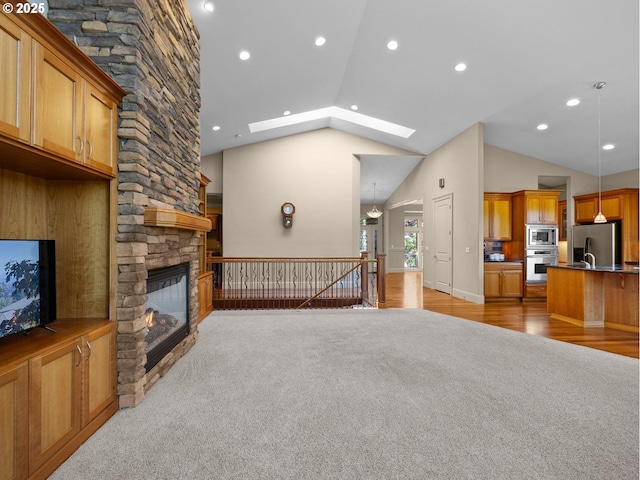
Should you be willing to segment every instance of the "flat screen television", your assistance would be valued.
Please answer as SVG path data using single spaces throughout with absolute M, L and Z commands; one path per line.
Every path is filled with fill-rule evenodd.
M 56 317 L 55 240 L 4 240 L 0 239 L 0 338 L 19 333 L 28 331 L 36 327 L 44 327 L 48 324 L 55 321 Z

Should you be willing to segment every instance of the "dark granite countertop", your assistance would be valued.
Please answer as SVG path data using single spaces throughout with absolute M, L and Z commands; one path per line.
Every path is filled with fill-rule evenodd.
M 600 272 L 618 273 L 639 274 L 640 272 L 638 266 L 630 265 L 596 265 L 595 268 L 588 267 L 584 264 L 563 264 L 559 265 L 549 265 L 548 268 L 559 268 Z

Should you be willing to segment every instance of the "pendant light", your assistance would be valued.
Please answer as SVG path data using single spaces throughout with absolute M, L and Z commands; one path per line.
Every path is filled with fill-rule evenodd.
M 372 210 L 368 211 L 367 214 L 370 218 L 379 218 L 383 213 L 376 208 L 376 204 L 375 189 L 376 183 L 373 183 L 374 197 L 373 207 Z
M 594 223 L 605 223 L 608 221 L 602 212 L 601 187 L 601 152 L 602 148 L 601 141 L 601 103 L 600 90 L 607 84 L 604 82 L 598 82 L 593 85 L 598 91 L 598 194 L 599 192 L 598 201 L 598 213 L 594 219 Z

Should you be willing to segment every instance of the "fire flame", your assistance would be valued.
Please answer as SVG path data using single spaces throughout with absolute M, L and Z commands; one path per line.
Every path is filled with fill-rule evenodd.
M 153 325 L 154 310 L 152 308 L 148 308 L 146 311 L 146 313 L 145 317 L 148 328 L 151 328 Z

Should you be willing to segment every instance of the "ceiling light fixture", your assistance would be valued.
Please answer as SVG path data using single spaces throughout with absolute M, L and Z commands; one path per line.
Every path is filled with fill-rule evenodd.
M 376 183 L 373 183 L 373 197 L 374 195 L 373 207 L 369 212 L 368 210 L 367 215 L 371 218 L 378 218 L 382 216 L 383 212 L 379 211 L 376 206 L 376 202 L 375 191 Z
M 544 130 L 548 129 L 548 125 L 543 123 L 541 124 L 539 124 L 536 128 L 539 130 Z
M 213 131 L 219 131 L 221 127 L 217 125 L 214 125 L 212 128 Z
M 249 52 L 247 51 L 241 51 L 239 55 L 239 58 L 242 60 L 248 60 L 250 57 L 251 56 Z
M 456 71 L 461 72 L 467 69 L 467 65 L 463 63 L 458 63 L 454 68 Z
M 571 99 L 568 101 L 566 103 L 567 106 L 575 106 L 579 104 L 581 100 L 573 98 L 575 99 Z
M 315 43 L 316 46 L 321 46 L 325 44 L 326 42 L 326 38 L 321 36 L 316 38 Z
M 206 11 L 211 12 L 213 12 L 215 8 L 213 1 L 209 0 L 208 0 L 203 3 L 203 7 Z
M 284 114 L 282 115 L 287 116 L 291 114 L 291 111 L 287 110 L 282 113 Z
M 388 42 L 387 47 L 388 49 L 393 51 L 397 49 L 398 48 L 398 44 L 397 41 L 393 40 L 392 40 Z
M 358 105 L 354 105 L 356 104 L 350 106 L 351 110 L 356 111 L 359 109 Z
M 604 82 L 597 82 L 594 86 L 598 91 L 598 160 L 598 190 L 599 196 L 598 213 L 594 219 L 594 223 L 605 223 L 608 221 L 602 212 L 601 187 L 601 118 L 601 97 L 600 90 L 607 84 Z
M 602 148 L 604 150 L 611 150 L 615 148 L 616 147 L 612 144 L 605 144 L 607 145 L 603 145 Z

